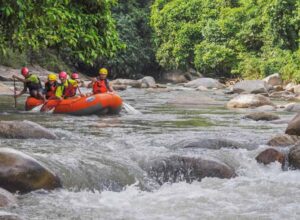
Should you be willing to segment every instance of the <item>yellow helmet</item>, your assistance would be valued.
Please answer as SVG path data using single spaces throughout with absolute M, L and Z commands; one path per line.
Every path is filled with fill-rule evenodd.
M 48 75 L 48 80 L 53 81 L 57 80 L 57 78 L 56 74 L 52 73 Z
M 99 74 L 108 75 L 108 70 L 106 68 L 102 68 L 99 70 Z

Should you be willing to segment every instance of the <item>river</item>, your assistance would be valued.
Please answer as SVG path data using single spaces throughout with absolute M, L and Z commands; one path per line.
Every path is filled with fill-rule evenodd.
M 125 101 L 143 114 L 130 114 L 123 110 L 119 116 L 91 116 L 79 117 L 63 115 L 43 114 L 22 111 L 24 98 L 19 100 L 18 111 L 14 110 L 12 97 L 1 96 L 0 120 L 28 120 L 37 122 L 53 131 L 60 137 L 56 140 L 30 140 L 0 139 L 0 147 L 10 147 L 26 153 L 43 162 L 62 179 L 63 188 L 48 192 L 42 190 L 23 195 L 18 195 L 19 206 L 8 210 L 26 219 L 118 219 L 122 220 L 149 219 L 183 219 L 300 219 L 300 171 L 282 171 L 279 162 L 265 166 L 258 164 L 254 158 L 267 147 L 266 143 L 272 136 L 284 132 L 288 121 L 295 114 L 279 112 L 281 123 L 251 121 L 242 117 L 247 110 L 227 110 L 224 106 L 230 98 L 220 90 L 202 92 L 171 86 L 171 91 L 160 91 L 131 88 L 119 93 Z M 157 158 L 171 155 L 182 155 L 194 157 L 216 158 L 234 168 L 238 176 L 231 179 L 205 178 L 200 182 L 187 183 L 181 182 L 160 186 L 148 176 L 143 167 L 147 162 Z M 183 149 L 174 147 L 178 142 L 196 138 L 226 138 L 253 146 L 252 150 L 223 148 L 219 150 L 199 149 Z

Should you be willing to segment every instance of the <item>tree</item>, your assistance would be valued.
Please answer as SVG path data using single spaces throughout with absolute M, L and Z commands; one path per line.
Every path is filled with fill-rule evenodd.
M 21 51 L 37 52 L 48 48 L 56 50 L 59 55 L 63 55 L 90 64 L 99 57 L 112 57 L 122 46 L 119 40 L 111 14 L 111 8 L 115 1 L 99 0 L 91 0 L 87 1 L 81 0 L 61 0 L 57 1 L 47 0 L 0 0 L 0 30 L 1 36 L 0 38 L 2 53 L 9 48 Z

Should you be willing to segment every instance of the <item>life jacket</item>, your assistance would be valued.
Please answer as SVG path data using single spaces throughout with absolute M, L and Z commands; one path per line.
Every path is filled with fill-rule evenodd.
M 64 97 L 66 98 L 75 96 L 76 94 L 77 87 L 73 86 L 73 85 L 68 79 L 67 83 L 68 81 L 68 85 L 67 87 L 65 86 L 64 85 L 63 96 Z
M 37 90 L 42 89 L 42 85 L 40 80 L 39 77 L 35 76 L 37 75 L 32 74 L 31 73 L 27 79 L 31 81 L 25 83 L 25 86 L 29 89 L 30 93 L 32 90 Z
M 45 83 L 45 87 L 46 99 L 50 99 L 48 98 L 55 96 L 55 92 L 58 85 L 57 81 L 56 81 L 53 83 L 51 85 L 49 81 Z
M 107 79 L 102 80 L 98 78 L 97 77 L 97 81 L 95 83 L 94 81 L 93 88 L 93 94 L 105 93 L 107 92 L 109 87 L 109 83 Z

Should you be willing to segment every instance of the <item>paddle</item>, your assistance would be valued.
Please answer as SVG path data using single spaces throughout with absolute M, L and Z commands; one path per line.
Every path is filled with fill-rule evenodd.
M 15 78 L 13 78 L 14 90 L 14 100 L 15 108 L 17 108 L 17 104 L 16 91 L 16 85 Z

